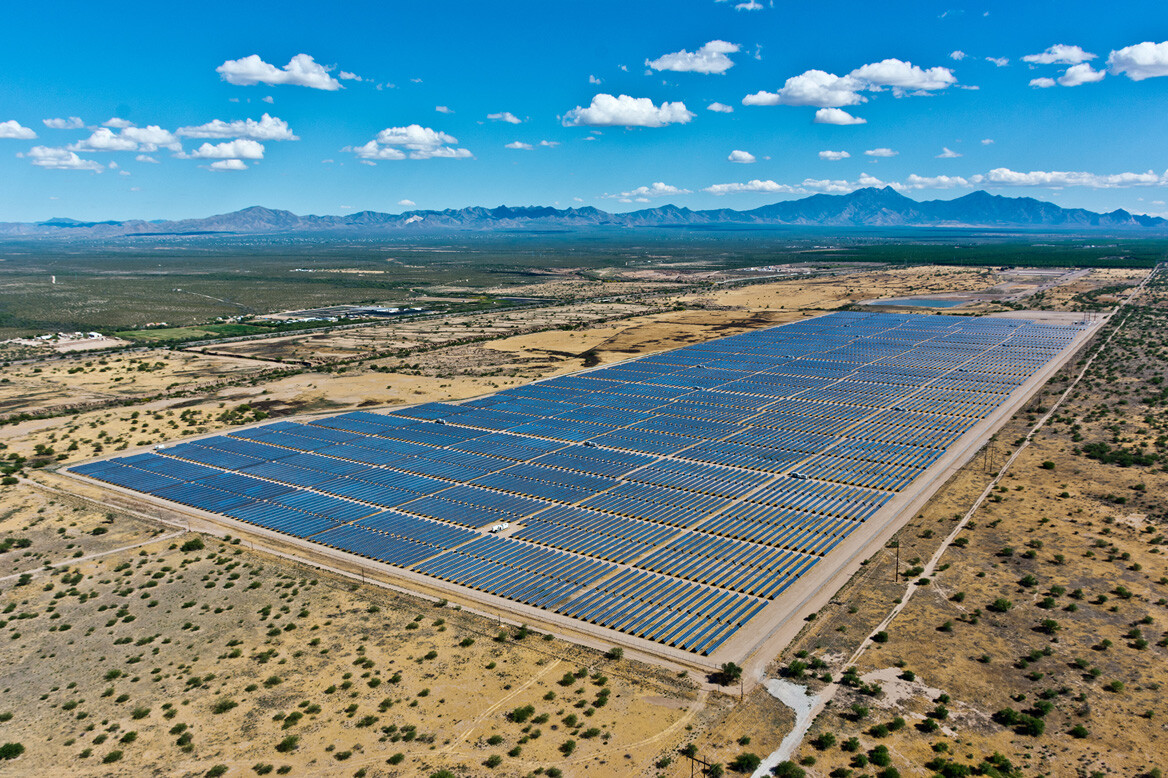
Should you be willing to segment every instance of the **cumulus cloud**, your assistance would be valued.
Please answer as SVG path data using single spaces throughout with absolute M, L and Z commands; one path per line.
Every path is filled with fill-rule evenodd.
M 761 91 L 743 98 L 743 105 L 776 105 L 833 107 L 853 105 L 866 101 L 858 92 L 863 85 L 849 76 L 842 77 L 820 70 L 813 69 L 787 79 L 783 87 L 776 93 Z
M 84 126 L 82 119 L 76 116 L 65 118 L 51 118 L 42 120 L 45 126 L 51 129 L 79 129 Z
M 693 72 L 704 74 L 722 74 L 735 64 L 727 55 L 738 52 L 741 48 L 736 44 L 720 40 L 712 40 L 705 44 L 694 52 L 690 52 L 684 49 L 680 51 L 663 55 L 657 59 L 645 61 L 646 66 L 657 71 Z
M 492 121 L 500 121 L 512 124 L 519 124 L 523 121 L 510 112 L 504 111 L 505 112 L 492 113 L 488 114 L 487 118 Z
M 398 201 L 397 205 L 403 207 L 414 207 L 417 205 L 414 201 L 407 199 L 403 199 Z
M 941 176 L 925 177 L 914 174 L 910 174 L 902 185 L 903 188 L 912 189 L 938 189 L 961 188 L 970 187 L 970 182 L 961 176 Z
M 469 150 L 457 147 L 458 139 L 446 133 L 415 124 L 406 126 L 387 128 L 378 133 L 375 139 L 361 146 L 344 148 L 343 150 L 354 153 L 363 161 L 444 158 L 468 158 L 472 156 Z
M 753 11 L 756 10 L 761 10 L 765 7 L 755 0 L 746 0 L 748 1 L 738 3 L 734 6 L 736 10 L 740 11 L 745 10 Z
M 889 58 L 879 62 L 865 65 L 853 71 L 849 76 L 859 80 L 867 85 L 867 89 L 874 91 L 887 87 L 904 91 L 932 91 L 943 90 L 956 83 L 956 79 L 951 70 L 941 67 L 923 69 L 908 62 L 893 58 Z
M 982 145 L 990 145 L 994 143 L 994 139 L 990 138 L 984 138 L 980 141 Z
M 245 139 L 238 139 L 217 144 L 205 143 L 195 150 L 181 156 L 192 159 L 262 159 L 264 154 L 264 146 L 255 140 Z
M 294 141 L 299 139 L 290 129 L 286 121 L 264 113 L 259 121 L 250 119 L 227 122 L 218 119 L 202 125 L 181 127 L 176 131 L 176 135 L 195 138 L 244 138 L 262 141 Z
M 545 147 L 555 147 L 561 144 L 557 141 L 541 140 L 539 145 Z
M 328 91 L 334 91 L 343 88 L 338 80 L 329 75 L 329 69 L 315 62 L 312 56 L 302 53 L 294 56 L 284 68 L 279 68 L 262 60 L 258 55 L 252 55 L 236 60 L 228 60 L 215 69 L 227 83 L 238 85 L 253 85 L 261 83 L 272 85 L 293 85 Z
M 743 183 L 733 183 L 717 184 L 706 187 L 702 191 L 719 196 L 729 194 L 748 193 L 789 194 L 803 195 L 817 193 L 837 194 L 850 192 L 865 187 L 881 187 L 887 185 L 882 180 L 863 173 L 856 181 L 821 179 L 806 179 L 798 184 L 781 184 L 771 180 L 760 180 L 756 179 Z
M 36 133 L 30 128 L 24 126 L 15 120 L 0 121 L 0 139 L 23 139 L 21 140 L 33 139 L 37 137 Z
M 838 161 L 852 157 L 848 151 L 840 151 L 824 150 L 817 153 L 820 159 L 831 161 Z
M 1126 172 L 1117 174 L 1102 175 L 1085 172 L 1043 171 L 1017 172 L 1008 168 L 997 168 L 990 171 L 984 178 L 977 176 L 975 183 L 984 182 L 1001 186 L 1045 187 L 1055 188 L 1070 187 L 1107 188 L 1119 188 L 1137 186 L 1158 186 L 1168 184 L 1168 171 L 1164 174 L 1157 174 L 1150 170 L 1143 173 Z
M 626 201 L 634 198 L 643 201 L 649 198 L 664 197 L 690 193 L 690 190 L 680 188 L 660 182 L 655 182 L 649 186 L 640 186 L 635 189 L 614 195 L 604 195 L 609 198 L 620 198 Z
M 985 57 L 986 61 L 991 63 L 1000 68 L 1008 66 L 1009 62 L 1009 59 L 1004 57 Z
M 868 120 L 854 116 L 839 108 L 821 108 L 816 113 L 814 119 L 814 123 L 837 125 L 843 126 L 865 124 Z
M 942 152 L 935 156 L 939 159 L 950 159 L 962 157 L 962 154 L 952 150 L 944 146 Z
M 134 123 L 125 119 L 117 117 L 113 117 L 104 122 L 103 121 L 103 126 L 116 129 L 121 129 L 135 126 Z
M 515 141 L 505 145 L 505 148 L 509 149 L 518 150 L 532 150 L 535 148 L 531 144 L 525 143 L 519 141 Z
M 731 113 L 735 110 L 731 106 L 718 102 L 712 102 L 707 108 L 707 110 L 720 113 Z
M 1134 81 L 1140 81 L 1148 78 L 1168 76 L 1168 41 L 1159 43 L 1145 42 L 1110 52 L 1108 60 L 1109 71 L 1116 75 L 1124 74 Z
M 447 106 L 443 105 L 438 105 L 434 108 L 436 112 L 444 114 L 452 114 L 455 112 Z
M 949 55 L 951 59 L 957 61 L 961 61 L 965 59 L 968 55 L 964 52 L 960 50 L 955 50 Z
M 1056 86 L 1056 82 L 1054 79 L 1046 77 L 1042 77 L 1038 78 L 1032 79 L 1029 82 L 1029 86 L 1036 88 L 1050 88 Z
M 897 156 L 899 152 L 898 152 L 889 148 L 880 147 L 882 148 L 870 149 L 863 152 L 866 155 L 871 157 L 886 158 Z
M 956 78 L 948 68 L 938 67 L 924 69 L 902 60 L 891 58 L 864 65 L 843 76 L 816 69 L 812 69 L 787 79 L 783 87 L 776 92 L 762 91 L 743 97 L 743 105 L 770 105 L 811 106 L 821 108 L 835 108 L 857 105 L 868 100 L 861 92 L 879 92 L 890 88 L 897 97 L 912 94 L 923 94 L 946 89 L 956 83 Z
M 594 75 L 589 75 L 589 83 L 595 85 L 599 85 L 603 81 Z
M 1058 83 L 1063 86 L 1068 87 L 1072 87 L 1088 83 L 1094 83 L 1102 80 L 1106 74 L 1103 70 L 1096 71 L 1089 64 L 1083 63 L 1068 68 L 1063 75 L 1058 78 Z
M 596 94 L 588 107 L 577 106 L 564 115 L 563 126 L 619 126 L 660 127 L 675 123 L 686 124 L 696 116 L 687 109 L 683 102 L 664 102 L 657 107 L 650 98 L 635 98 L 623 94 L 615 97 L 605 93 Z
M 224 171 L 241 171 L 247 169 L 247 165 L 240 159 L 223 159 L 211 163 L 208 167 L 209 170 L 217 172 Z
M 736 163 L 747 164 L 756 163 L 756 157 L 751 153 L 741 150 L 733 150 L 728 157 L 728 161 Z
M 1061 64 L 1066 65 L 1074 65 L 1097 58 L 1095 54 L 1087 52 L 1077 45 L 1055 44 L 1039 54 L 1027 55 L 1022 57 L 1023 61 L 1037 65 Z
M 350 80 L 358 82 L 365 81 L 360 75 L 342 70 L 338 74 L 338 78 L 341 80 Z
M 163 147 L 175 151 L 181 151 L 180 141 L 173 133 L 156 125 L 144 127 L 129 126 L 116 132 L 107 127 L 100 127 L 93 132 L 90 137 L 69 146 L 70 151 L 130 151 L 153 152 Z
M 146 154 L 138 154 L 135 159 L 139 162 L 154 164 L 159 164 L 158 160 Z
M 81 158 L 74 152 L 67 149 L 42 146 L 35 146 L 26 153 L 19 155 L 30 159 L 32 165 L 48 169 L 69 170 L 86 170 L 98 173 L 103 171 L 103 166 L 98 162 Z

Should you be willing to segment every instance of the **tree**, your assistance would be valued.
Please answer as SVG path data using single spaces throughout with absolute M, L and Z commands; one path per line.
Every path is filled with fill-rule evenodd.
M 727 686 L 739 681 L 742 675 L 742 668 L 733 662 L 723 663 L 716 674 L 716 682 L 723 686 Z
M 743 772 L 750 773 L 758 770 L 758 765 L 763 764 L 763 757 L 749 751 L 742 751 L 728 766 L 736 772 Z

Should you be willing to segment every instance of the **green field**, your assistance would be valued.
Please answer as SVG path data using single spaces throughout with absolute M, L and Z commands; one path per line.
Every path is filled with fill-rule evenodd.
M 114 331 L 140 341 L 169 342 L 252 332 L 219 329 L 251 325 L 206 325 L 216 319 L 348 303 L 406 302 L 446 287 L 474 292 L 483 288 L 547 281 L 551 270 L 575 269 L 583 278 L 601 270 L 673 267 L 692 270 L 744 268 L 805 261 L 1060 267 L 1148 267 L 1168 257 L 1168 241 L 1094 235 L 1009 234 L 970 230 L 815 230 L 789 229 L 657 229 L 548 234 L 464 234 L 439 238 L 344 240 L 311 237 L 180 237 L 121 239 L 95 244 L 84 242 L 8 241 L 0 243 L 0 339 L 54 331 Z M 147 323 L 166 322 L 166 328 L 134 331 Z

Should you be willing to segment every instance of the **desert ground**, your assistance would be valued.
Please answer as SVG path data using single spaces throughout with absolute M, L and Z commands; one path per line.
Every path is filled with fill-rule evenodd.
M 1040 289 L 1050 277 L 951 267 L 864 268 L 839 276 L 689 288 L 636 301 L 579 301 L 533 310 L 450 315 L 447 319 L 178 349 L 85 354 L 6 367 L 0 382 L 0 439 L 11 482 L 0 487 L 0 691 L 0 744 L 20 744 L 24 751 L 0 763 L 0 774 L 167 775 L 688 775 L 687 745 L 704 761 L 748 770 L 751 755 L 770 755 L 793 726 L 794 714 L 751 676 L 738 688 L 543 635 L 444 603 L 309 568 L 232 540 L 202 535 L 78 493 L 55 467 L 274 417 L 471 397 L 528 381 L 766 326 L 876 298 L 981 291 L 1012 283 L 1011 294 Z M 1011 453 L 1082 367 L 1075 360 L 897 535 L 898 546 L 876 554 L 765 671 L 833 695 L 783 769 L 818 775 L 886 774 L 952 774 L 983 761 L 1003 775 L 1150 775 L 1164 751 L 1162 697 L 1166 574 L 1162 553 L 1163 374 L 1165 287 L 1155 283 L 1096 337 L 1097 360 L 940 557 L 940 564 L 885 628 L 879 627 Z M 1018 301 L 977 303 L 975 310 L 1105 311 L 1148 271 L 1094 270 Z

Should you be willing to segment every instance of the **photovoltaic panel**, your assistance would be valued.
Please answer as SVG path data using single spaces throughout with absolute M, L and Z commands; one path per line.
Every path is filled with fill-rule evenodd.
M 693 653 L 710 654 L 920 476 L 942 453 L 1064 349 L 1084 327 L 1041 324 L 1025 320 L 843 311 L 520 386 L 465 402 L 431 403 L 384 412 L 356 411 L 302 421 L 277 421 L 70 468 L 79 475 L 600 625 Z

